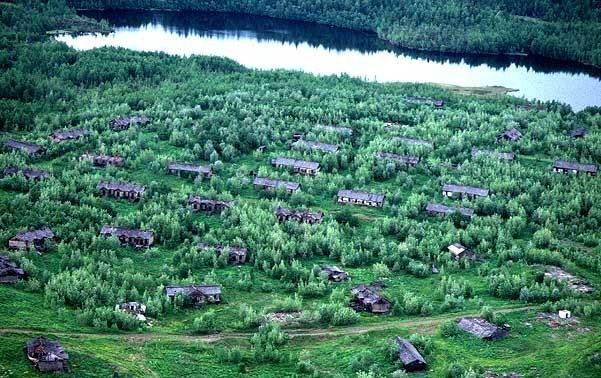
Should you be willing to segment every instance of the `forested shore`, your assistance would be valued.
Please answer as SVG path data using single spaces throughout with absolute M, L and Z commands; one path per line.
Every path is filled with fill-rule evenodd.
M 377 33 L 381 38 L 401 47 L 427 51 L 482 54 L 529 54 L 601 67 L 601 2 L 581 0 L 569 1 L 558 1 L 542 0 L 527 2 L 512 0 L 471 2 L 466 0 L 453 0 L 440 3 L 425 0 L 411 1 L 378 0 L 358 2 L 333 0 L 316 2 L 311 0 L 177 0 L 169 1 L 147 0 L 69 0 L 70 4 L 81 9 L 131 9 L 192 10 L 247 13 L 287 19 L 308 21 Z

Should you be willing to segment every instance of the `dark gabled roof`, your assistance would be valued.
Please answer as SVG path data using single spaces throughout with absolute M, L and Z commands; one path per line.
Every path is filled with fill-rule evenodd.
M 352 294 L 355 295 L 355 298 L 365 304 L 371 304 L 376 303 L 380 301 L 388 301 L 372 288 L 364 284 L 355 287 L 351 289 Z
M 13 275 L 22 276 L 26 275 L 23 269 L 19 268 L 17 264 L 11 261 L 9 257 L 5 255 L 0 255 L 0 277 L 8 275 Z
M 214 205 L 221 205 L 225 207 L 231 207 L 233 203 L 233 202 L 222 201 L 220 200 L 215 200 L 204 197 L 198 196 L 190 196 L 188 203 L 191 204 L 193 203 L 202 204 L 202 203 Z
M 68 354 L 64 350 L 60 343 L 53 341 L 48 340 L 43 337 L 38 337 L 27 342 L 27 346 L 26 347 L 28 356 L 35 357 L 41 361 L 50 362 L 60 360 L 68 360 L 69 358 Z
M 286 157 L 277 157 L 271 161 L 272 165 L 280 165 L 298 169 L 304 169 L 315 170 L 319 169 L 319 163 L 310 161 L 300 160 L 295 159 Z
M 22 232 L 15 235 L 12 239 L 30 242 L 30 241 L 41 240 L 48 238 L 54 238 L 55 235 L 51 229 L 45 226 L 44 228 L 36 230 Z
M 80 156 L 80 159 L 97 160 L 105 161 L 109 164 L 120 164 L 123 162 L 123 158 L 120 156 L 112 156 L 101 154 L 85 153 Z
M 597 173 L 598 167 L 594 164 L 589 164 L 570 161 L 556 160 L 554 163 L 553 167 L 560 169 L 573 170 L 590 173 Z
M 300 187 L 300 183 L 288 181 L 283 180 L 273 179 L 262 177 L 255 177 L 253 184 L 254 185 L 272 188 L 284 187 L 288 190 L 296 190 Z
M 379 193 L 373 193 L 358 191 L 344 189 L 340 189 L 337 195 L 338 197 L 349 198 L 357 200 L 375 202 L 380 203 L 384 201 L 386 195 Z
M 459 319 L 457 324 L 459 328 L 476 336 L 482 339 L 488 339 L 495 338 L 506 331 L 505 329 L 497 326 L 493 324 L 482 318 L 466 318 L 468 317 Z
M 487 189 L 474 187 L 466 186 L 451 184 L 444 184 L 442 190 L 445 192 L 462 193 L 481 197 L 488 196 L 489 190 Z
M 39 170 L 28 168 L 17 167 L 13 166 L 14 167 L 8 167 L 3 170 L 3 175 L 14 175 L 19 173 L 19 172 L 23 174 L 27 179 L 43 179 L 48 178 L 52 175 L 47 171 L 43 170 Z
M 573 138 L 581 138 L 587 135 L 588 134 L 588 130 L 585 128 L 578 128 L 574 130 L 573 129 L 570 133 L 570 136 Z
M 417 364 L 422 365 L 426 365 L 426 361 L 417 350 L 409 341 L 405 339 L 400 337 L 396 337 L 396 342 L 399 348 L 399 357 L 401 362 L 405 365 Z
M 204 295 L 217 295 L 221 294 L 221 289 L 219 285 L 194 285 L 184 285 L 186 286 L 178 285 L 168 285 L 165 289 L 166 295 L 171 297 L 180 294 L 187 296 L 192 293 L 196 292 L 200 292 Z
M 328 125 L 317 125 L 315 128 L 319 130 L 327 131 L 328 132 L 332 132 L 345 135 L 351 135 L 353 134 L 353 130 L 351 128 L 338 126 Z
M 472 209 L 460 207 L 450 207 L 445 205 L 432 203 L 428 203 L 426 207 L 426 211 L 439 213 L 442 214 L 451 214 L 458 211 L 465 216 L 470 217 L 474 216 L 474 210 Z
M 58 130 L 53 132 L 50 136 L 53 139 L 60 141 L 62 141 L 70 139 L 76 139 L 84 136 L 88 134 L 89 132 L 88 130 L 82 129 L 73 129 L 69 130 Z
M 192 172 L 200 174 L 210 174 L 211 172 L 211 167 L 209 166 L 196 165 L 192 164 L 184 163 L 179 163 L 175 162 L 177 163 L 172 163 L 168 164 L 167 168 L 170 170 L 175 170 L 179 171 Z
M 502 152 L 491 151 L 487 150 L 483 150 L 475 148 L 471 148 L 471 155 L 475 157 L 475 156 L 479 156 L 483 155 L 499 159 L 500 160 L 504 160 L 511 161 L 515 160 L 515 155 L 514 153 Z
M 510 129 L 505 131 L 499 135 L 499 138 L 503 138 L 507 140 L 513 141 L 517 141 L 518 140 L 522 137 L 522 133 L 518 130 L 516 128 L 512 128 Z
M 149 230 L 131 229 L 122 227 L 118 227 L 109 225 L 104 225 L 99 233 L 104 236 L 114 236 L 118 237 L 122 236 L 129 237 L 146 239 L 150 239 L 154 237 L 154 232 Z
M 433 143 L 428 141 L 411 138 L 405 137 L 395 137 L 394 136 L 393 141 L 397 141 L 404 144 L 416 146 L 421 146 L 434 147 Z
M 135 192 L 141 194 L 145 192 L 145 187 L 142 185 L 133 183 L 129 183 L 120 181 L 106 181 L 102 180 L 104 181 L 99 181 L 97 185 L 97 189 L 115 190 L 119 190 L 125 192 Z
M 201 241 L 197 245 L 198 248 L 202 250 L 214 250 L 219 253 L 225 252 L 223 251 L 228 250 L 230 255 L 243 256 L 247 255 L 248 249 L 243 247 L 233 246 L 224 246 L 219 244 L 212 246 Z
M 334 153 L 338 151 L 339 147 L 338 145 L 324 143 L 316 141 L 310 141 L 302 139 L 293 143 L 294 148 L 295 147 L 318 150 L 323 152 Z
M 304 220 L 308 220 L 321 221 L 323 217 L 323 213 L 319 212 L 311 212 L 308 210 L 300 210 L 290 209 L 281 207 L 277 207 L 275 211 L 276 216 L 292 217 L 296 217 Z
M 149 122 L 150 122 L 150 118 L 145 115 L 140 115 L 142 116 L 129 116 L 117 118 L 111 121 L 111 126 L 116 127 L 128 127 L 136 123 L 145 124 Z
M 404 155 L 400 155 L 392 153 L 384 152 L 377 152 L 376 156 L 381 159 L 387 159 L 395 161 L 406 164 L 410 164 L 414 165 L 419 163 L 420 159 L 419 157 L 415 156 Z
M 16 140 L 12 139 L 4 140 L 4 145 L 9 148 L 13 149 L 17 149 L 28 152 L 30 154 L 42 153 L 46 151 L 46 148 L 35 144 Z

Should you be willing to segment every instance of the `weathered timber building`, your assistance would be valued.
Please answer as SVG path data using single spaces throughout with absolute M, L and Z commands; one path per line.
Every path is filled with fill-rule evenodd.
M 17 234 L 8 241 L 8 246 L 10 249 L 21 250 L 26 250 L 32 248 L 36 249 L 38 251 L 43 251 L 45 248 L 45 243 L 48 241 L 54 241 L 55 235 L 51 229 L 47 227 L 41 229 L 23 232 Z
M 38 337 L 27 342 L 25 349 L 28 358 L 34 367 L 41 372 L 65 372 L 69 370 L 69 357 L 59 342 L 47 340 L 43 337 Z
M 86 161 L 86 160 L 91 162 L 93 166 L 100 167 L 104 167 L 111 166 L 120 167 L 124 166 L 124 159 L 119 156 L 110 156 L 102 154 L 85 153 L 80 156 L 80 161 Z
M 299 173 L 305 175 L 315 175 L 320 171 L 320 167 L 319 163 L 310 161 L 300 160 L 295 159 L 286 157 L 277 157 L 271 161 L 272 166 L 276 168 L 284 168 L 289 169 L 296 173 Z
M 485 197 L 489 195 L 489 190 L 487 189 L 468 186 L 449 184 L 444 184 L 442 188 L 442 192 L 443 196 L 451 198 L 455 198 L 459 197 L 463 198 L 466 197 L 472 199 L 479 197 Z
M 63 142 L 69 140 L 75 140 L 83 137 L 89 134 L 89 131 L 84 129 L 72 129 L 70 130 L 59 130 L 52 133 L 49 137 L 53 143 L 58 143 Z
M 503 140 L 507 141 L 516 142 L 520 140 L 522 136 L 522 134 L 519 130 L 515 128 L 510 128 L 512 129 L 507 130 L 502 133 L 498 135 L 497 139 L 499 140 Z
M 571 131 L 569 134 L 572 138 L 576 139 L 585 137 L 588 133 L 588 130 L 585 128 L 578 128 L 576 129 Z
M 15 263 L 11 261 L 9 257 L 4 255 L 0 255 L 0 284 L 10 284 L 15 283 L 26 278 L 26 275 L 23 269 L 22 269 Z
M 460 213 L 464 216 L 470 218 L 474 215 L 474 210 L 469 208 L 457 207 L 452 207 L 440 204 L 428 203 L 425 210 L 432 215 L 443 216 L 452 214 L 456 212 Z
M 345 204 L 354 204 L 373 207 L 382 207 L 385 199 L 385 195 L 383 194 L 341 189 L 337 195 L 337 202 Z
M 255 189 L 270 190 L 275 190 L 279 188 L 284 188 L 289 195 L 293 193 L 300 188 L 300 183 L 282 180 L 266 178 L 264 177 L 255 177 L 253 181 L 253 185 Z
M 173 301 L 179 295 L 183 296 L 186 305 L 192 306 L 196 308 L 200 308 L 205 304 L 217 304 L 221 302 L 221 289 L 219 285 L 188 285 L 184 286 L 180 285 L 170 285 L 165 288 L 166 296 Z
M 358 286 L 351 289 L 351 291 L 354 297 L 352 303 L 353 308 L 358 311 L 364 311 L 379 314 L 388 312 L 390 308 L 390 302 L 379 294 L 375 289 L 364 284 Z
M 144 115 L 139 116 L 129 116 L 117 118 L 111 121 L 110 124 L 111 129 L 118 131 L 127 129 L 136 124 L 144 125 L 150 122 L 150 118 Z
M 200 176 L 204 178 L 211 178 L 212 174 L 211 166 L 206 166 L 190 164 L 186 163 L 171 163 L 167 165 L 167 169 L 168 173 L 183 176 Z
M 192 207 L 193 211 L 198 211 L 207 213 L 212 215 L 215 214 L 223 214 L 225 211 L 233 206 L 233 202 L 229 202 L 217 200 L 210 199 L 198 196 L 189 196 L 188 204 Z
M 454 258 L 458 260 L 463 258 L 472 259 L 476 256 L 475 255 L 473 251 L 459 243 L 455 243 L 448 246 L 447 249 L 451 254 Z
M 11 150 L 20 151 L 30 156 L 38 156 L 43 154 L 48 150 L 43 147 L 36 144 L 26 142 L 12 139 L 4 140 L 4 145 L 6 149 Z
M 482 318 L 472 318 L 466 317 L 459 320 L 457 324 L 459 328 L 481 339 L 486 340 L 497 340 L 503 338 L 508 335 L 510 327 L 506 325 L 500 327 L 494 324 L 493 324 Z
M 236 246 L 228 246 L 218 245 L 212 246 L 207 244 L 203 242 L 198 242 L 197 246 L 200 250 L 207 251 L 213 251 L 219 256 L 226 252 L 228 253 L 228 263 L 234 265 L 238 265 L 246 263 L 248 252 L 247 248 L 240 247 Z
M 337 266 L 333 265 L 322 265 L 320 268 L 320 272 L 327 275 L 329 281 L 334 282 L 340 282 L 350 280 L 349 274 Z
M 398 346 L 399 350 L 399 359 L 404 369 L 409 372 L 417 371 L 426 369 L 427 367 L 426 361 L 413 345 L 407 340 L 400 337 L 396 337 L 396 342 Z
M 145 191 L 145 186 L 133 183 L 129 183 L 120 181 L 100 181 L 97 185 L 100 195 L 104 196 L 108 196 L 116 198 L 123 198 L 128 200 L 133 201 L 139 200 Z
M 420 162 L 420 158 L 416 156 L 404 155 L 400 155 L 392 153 L 384 152 L 377 152 L 376 155 L 377 158 L 383 160 L 388 160 L 409 166 L 415 166 Z
M 594 164 L 589 164 L 570 161 L 556 160 L 553 165 L 553 171 L 561 173 L 572 173 L 577 174 L 581 173 L 588 174 L 592 176 L 597 176 L 598 167 Z
M 311 212 L 307 210 L 297 210 L 278 207 L 275 211 L 275 215 L 279 222 L 284 222 L 289 220 L 293 220 L 299 223 L 316 224 L 321 222 L 323 218 L 323 212 Z
M 154 242 L 154 232 L 147 230 L 133 229 L 108 225 L 104 225 L 99 233 L 105 237 L 109 237 L 113 236 L 119 239 L 122 244 L 132 246 L 136 248 L 146 248 L 152 246 Z
M 141 321 L 146 321 L 145 313 L 146 309 L 146 305 L 142 304 L 138 302 L 126 302 L 120 303 L 115 305 L 115 310 L 130 314 L 134 316 Z
M 28 168 L 12 166 L 4 169 L 2 174 L 5 176 L 12 176 L 21 173 L 26 179 L 36 181 L 40 181 L 51 177 L 50 172 L 44 170 L 40 170 Z

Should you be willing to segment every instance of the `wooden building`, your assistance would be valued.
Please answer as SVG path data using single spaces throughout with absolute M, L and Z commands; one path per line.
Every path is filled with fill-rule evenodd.
M 147 248 L 153 245 L 154 241 L 154 232 L 147 230 L 133 229 L 108 225 L 104 225 L 99 233 L 105 237 L 109 237 L 113 236 L 119 239 L 122 244 L 132 246 L 136 248 Z
M 487 150 L 484 150 L 476 148 L 472 148 L 471 150 L 471 154 L 473 157 L 484 156 L 490 157 L 495 159 L 507 161 L 515 161 L 515 155 L 514 153 L 504 152 L 499 152 Z
M 472 259 L 476 256 L 475 255 L 473 251 L 459 243 L 455 243 L 448 246 L 447 249 L 451 254 L 454 258 L 458 260 L 463 258 Z
M 520 140 L 522 136 L 522 134 L 519 130 L 515 128 L 510 128 L 512 129 L 507 130 L 502 133 L 498 135 L 497 139 L 500 140 L 510 141 L 515 142 Z
M 576 174 L 583 173 L 593 176 L 597 176 L 598 167 L 594 164 L 589 164 L 570 161 L 556 160 L 553 165 L 553 171 L 561 173 L 572 173 Z
M 181 296 L 184 298 L 185 304 L 196 308 L 200 308 L 205 304 L 217 304 L 221 302 L 221 289 L 219 285 L 188 285 L 184 286 L 180 285 L 168 285 L 165 289 L 166 296 L 173 301 L 177 296 Z
M 474 215 L 474 210 L 472 209 L 460 207 L 452 207 L 440 204 L 428 203 L 425 210 L 432 215 L 443 216 L 452 214 L 456 212 L 460 213 L 464 216 L 470 218 Z
M 51 229 L 45 226 L 44 228 L 36 230 L 28 231 L 19 233 L 10 239 L 9 238 L 8 246 L 10 249 L 21 250 L 27 250 L 33 248 L 39 251 L 43 251 L 45 248 L 45 243 L 48 241 L 54 241 L 55 235 Z
M 198 211 L 207 213 L 212 215 L 215 214 L 223 214 L 225 211 L 233 206 L 233 202 L 229 202 L 217 200 L 209 199 L 204 197 L 196 196 L 189 196 L 188 204 L 192 207 L 193 211 Z
M 35 144 L 17 140 L 9 139 L 4 141 L 4 145 L 6 149 L 11 150 L 20 151 L 30 156 L 38 156 L 43 154 L 48 150 L 41 146 Z
M 510 329 L 508 325 L 500 326 L 493 324 L 482 318 L 468 317 L 460 319 L 457 324 L 459 328 L 483 340 L 497 340 L 503 338 L 508 335 Z
M 353 132 L 352 128 L 338 126 L 330 125 L 316 125 L 315 128 L 317 130 L 334 133 L 346 136 L 352 136 Z
M 123 198 L 128 200 L 133 201 L 139 200 L 145 191 L 145 186 L 133 183 L 129 183 L 120 181 L 98 181 L 97 188 L 101 196 L 108 196 L 116 198 Z
M 127 313 L 132 315 L 141 321 L 146 321 L 145 313 L 146 309 L 146 305 L 142 304 L 138 302 L 126 302 L 120 303 L 115 305 L 115 310 Z
M 572 130 L 569 134 L 572 138 L 576 139 L 585 137 L 588 133 L 588 130 L 585 128 L 579 128 Z
M 316 224 L 321 222 L 323 218 L 323 212 L 311 212 L 307 210 L 297 210 L 278 207 L 275 211 L 275 215 L 279 222 L 284 222 L 289 220 L 293 220 L 299 223 Z
M 196 177 L 200 176 L 204 178 L 211 178 L 212 174 L 211 166 L 206 166 L 190 164 L 186 163 L 171 163 L 167 165 L 167 169 L 168 173 L 183 176 L 192 176 Z
M 456 197 L 464 198 L 466 197 L 472 199 L 479 197 L 485 197 L 489 195 L 489 190 L 487 189 L 468 186 L 459 185 L 451 184 L 444 184 L 442 188 L 442 192 L 443 196 L 451 198 L 458 198 Z
M 4 255 L 0 255 L 0 284 L 10 284 L 15 283 L 21 280 L 25 279 L 26 275 L 23 269 L 20 268 L 16 263 L 12 262 L 8 256 Z
M 246 263 L 248 252 L 247 248 L 240 247 L 236 246 L 228 246 L 218 245 L 212 246 L 207 244 L 203 242 L 199 242 L 197 245 L 200 250 L 207 251 L 213 251 L 219 256 L 225 252 L 229 253 L 228 254 L 228 263 L 234 265 L 238 265 Z
M 117 118 L 111 121 L 110 124 L 111 129 L 118 131 L 125 130 L 136 124 L 144 125 L 150 122 L 150 118 L 145 115 L 137 116 L 128 116 Z
M 392 153 L 384 152 L 377 152 L 376 155 L 377 158 L 383 160 L 387 160 L 402 164 L 408 166 L 415 166 L 420 162 L 420 158 L 416 156 L 406 155 L 400 155 Z
M 344 204 L 354 204 L 373 207 L 382 207 L 385 199 L 385 195 L 383 194 L 341 189 L 337 195 L 337 202 Z
M 396 337 L 396 342 L 398 346 L 399 350 L 399 359 L 402 365 L 404 370 L 410 372 L 422 370 L 425 370 L 427 367 L 426 361 L 413 345 L 409 341 L 405 339 L 400 337 Z
M 93 166 L 100 167 L 104 167 L 111 166 L 120 167 L 124 166 L 124 159 L 119 156 L 110 156 L 102 154 L 85 153 L 80 156 L 80 162 L 85 160 L 90 161 Z
M 320 167 L 319 163 L 310 161 L 300 160 L 295 159 L 286 157 L 277 157 L 271 161 L 272 166 L 276 168 L 286 168 L 291 170 L 291 171 L 305 175 L 315 175 L 320 171 Z
M 38 337 L 27 342 L 25 349 L 28 358 L 35 368 L 41 372 L 64 372 L 69 371 L 69 357 L 59 342 L 47 340 L 43 337 Z
M 379 294 L 375 289 L 364 284 L 358 286 L 351 289 L 351 291 L 354 297 L 352 303 L 353 308 L 358 311 L 364 311 L 379 314 L 388 312 L 390 309 L 390 302 Z
M 70 140 L 75 140 L 83 137 L 89 134 L 89 131 L 84 129 L 73 129 L 69 130 L 59 130 L 52 133 L 49 137 L 53 143 L 58 143 Z
M 425 147 L 434 148 L 434 143 L 428 141 L 417 139 L 406 137 L 393 137 L 392 140 L 399 143 L 411 146 L 421 146 Z
M 279 188 L 285 188 L 288 194 L 292 194 L 293 193 L 300 188 L 300 183 L 282 180 L 266 178 L 267 177 L 255 177 L 253 181 L 253 185 L 255 189 L 270 190 L 275 190 Z
M 436 109 L 443 109 L 445 104 L 444 100 L 438 99 L 433 99 L 432 102 L 433 107 Z
M 50 172 L 44 170 L 40 170 L 28 168 L 12 166 L 4 169 L 2 174 L 5 176 L 12 176 L 21 173 L 26 179 L 36 181 L 40 181 L 51 177 Z
M 293 147 L 301 149 L 305 149 L 314 150 L 326 153 L 337 153 L 339 149 L 339 146 L 334 144 L 329 144 L 316 141 L 311 141 L 300 139 L 292 144 Z
M 350 275 L 346 272 L 341 269 L 337 266 L 333 265 L 322 265 L 319 272 L 327 274 L 328 280 L 332 282 L 340 282 L 350 280 Z

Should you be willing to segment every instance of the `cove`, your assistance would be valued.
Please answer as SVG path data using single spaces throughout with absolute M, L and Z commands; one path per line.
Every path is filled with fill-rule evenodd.
M 145 11 L 85 11 L 83 15 L 99 20 L 105 19 L 115 26 L 115 31 L 107 35 L 61 35 L 56 38 L 79 50 L 85 50 L 105 46 L 121 47 L 141 51 L 159 51 L 180 56 L 209 55 L 228 57 L 249 68 L 296 70 L 319 75 L 342 74 L 378 82 L 411 82 L 451 84 L 465 87 L 498 86 L 517 89 L 512 95 L 525 98 L 568 103 L 576 112 L 588 106 L 601 106 L 601 70 L 575 64 L 534 57 L 443 54 L 419 52 L 396 48 L 373 34 L 315 24 L 248 15 L 220 13 Z

